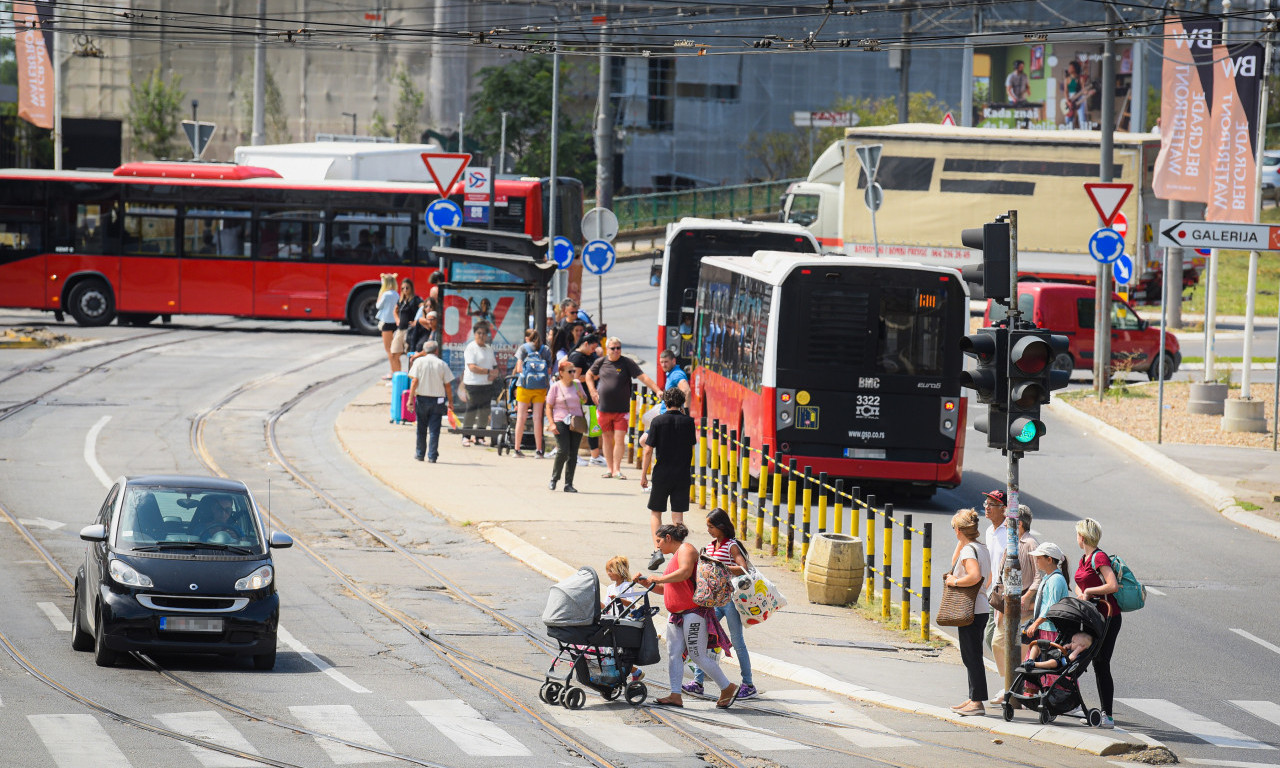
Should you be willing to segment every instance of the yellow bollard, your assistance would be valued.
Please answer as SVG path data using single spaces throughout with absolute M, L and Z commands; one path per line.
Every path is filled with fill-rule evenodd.
M 735 521 L 737 514 L 737 498 L 739 494 L 738 485 L 738 434 L 737 430 L 730 430 L 727 443 L 728 455 L 728 473 L 727 482 L 728 498 L 725 505 L 725 509 L 731 521 Z
M 743 436 L 741 440 L 741 466 L 739 472 L 739 504 L 741 524 L 737 528 L 741 538 L 746 539 L 749 520 L 749 500 L 751 476 L 750 471 L 751 451 L 749 437 Z
M 769 477 L 770 445 L 762 445 L 760 472 L 757 495 L 756 516 L 755 545 L 756 549 L 763 549 L 763 541 L 765 510 L 768 503 Z
M 793 458 L 789 460 L 788 469 L 787 492 L 787 537 L 786 550 L 788 561 L 793 555 L 795 524 L 795 519 L 797 487 L 797 460 Z
M 701 417 L 698 435 L 697 458 L 698 463 L 697 486 L 697 502 L 700 508 L 706 509 L 707 495 L 707 458 L 707 418 Z
M 868 494 L 866 501 L 865 528 L 864 541 L 868 567 L 865 580 L 864 591 L 869 605 L 874 603 L 874 572 L 870 569 L 875 567 L 875 498 L 874 494 Z
M 818 532 L 823 533 L 827 532 L 827 521 L 828 499 L 827 474 L 823 472 L 819 474 L 818 485 Z
M 881 609 L 882 619 L 888 619 L 891 615 L 892 544 L 893 508 L 892 503 L 886 503 L 884 514 L 882 559 Z
M 628 424 L 626 435 L 625 452 L 624 456 L 630 457 L 634 466 L 638 467 L 638 463 L 635 459 L 635 449 L 638 444 L 638 435 L 636 431 L 637 419 L 637 401 L 640 396 L 640 385 L 633 384 L 629 403 Z
M 809 545 L 813 487 L 812 466 L 806 466 L 803 473 L 802 510 L 801 555 L 802 562 L 806 557 Z
M 780 502 L 782 495 L 782 481 L 783 475 L 781 465 L 782 453 L 778 451 L 775 455 L 773 481 L 770 503 L 771 513 L 771 556 L 777 556 L 779 544 L 779 530 Z
M 901 563 L 901 616 L 900 629 L 905 631 L 910 629 L 910 602 L 912 546 L 912 515 L 904 513 L 903 522 L 903 555 Z
M 835 493 L 833 515 L 834 532 L 838 534 L 843 534 L 843 520 L 844 496 L 843 479 L 838 479 L 835 484 Z
M 720 425 L 718 419 L 713 419 L 709 440 L 710 460 L 709 464 L 710 498 L 710 508 L 714 509 L 720 507 L 719 498 L 720 474 L 719 457 L 719 441 Z
M 922 564 L 921 611 L 921 640 L 926 642 L 930 639 L 931 603 L 932 535 L 932 523 L 926 523 L 924 527 Z

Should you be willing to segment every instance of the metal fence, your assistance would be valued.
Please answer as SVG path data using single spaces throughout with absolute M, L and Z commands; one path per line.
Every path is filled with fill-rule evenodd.
M 779 212 L 781 197 L 789 185 L 798 179 L 729 186 L 701 188 L 686 190 L 614 197 L 613 210 L 619 220 L 619 229 L 624 232 L 633 230 L 664 226 L 686 216 L 714 218 L 737 218 Z

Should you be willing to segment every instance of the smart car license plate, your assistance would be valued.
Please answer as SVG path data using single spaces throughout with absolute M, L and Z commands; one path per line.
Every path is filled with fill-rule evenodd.
M 174 632 L 206 632 L 213 633 L 222 632 L 224 627 L 224 620 L 220 618 L 188 617 L 160 617 L 160 630 Z

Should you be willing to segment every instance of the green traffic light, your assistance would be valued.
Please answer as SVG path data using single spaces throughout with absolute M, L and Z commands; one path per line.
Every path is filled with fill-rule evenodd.
M 1037 430 L 1034 422 L 1029 422 L 1024 425 L 1020 433 L 1015 436 L 1015 440 L 1025 444 L 1031 442 L 1037 438 Z

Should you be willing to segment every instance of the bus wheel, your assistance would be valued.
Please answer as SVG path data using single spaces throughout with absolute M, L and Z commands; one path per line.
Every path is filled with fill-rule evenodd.
M 108 325 L 115 316 L 114 301 L 109 287 L 102 280 L 94 278 L 79 282 L 70 292 L 67 309 L 78 325 L 92 327 Z
M 348 317 L 348 322 L 353 331 L 360 334 L 375 336 L 380 334 L 379 327 L 376 315 L 378 292 L 376 288 L 366 288 L 356 293 L 349 304 Z
M 158 316 L 157 314 L 143 313 L 120 313 L 119 318 L 120 324 L 132 326 L 146 326 L 155 320 Z

